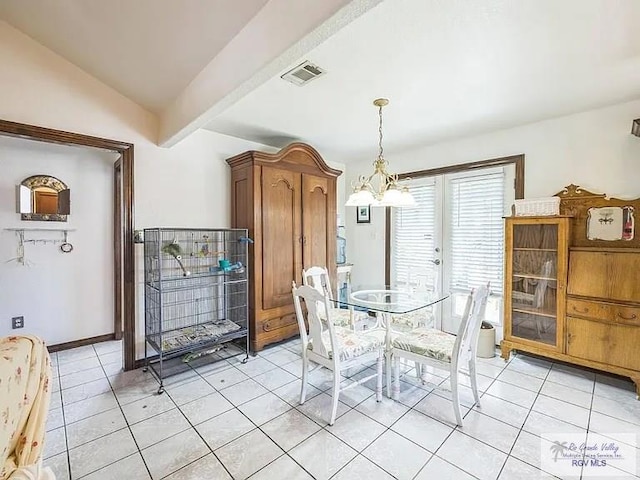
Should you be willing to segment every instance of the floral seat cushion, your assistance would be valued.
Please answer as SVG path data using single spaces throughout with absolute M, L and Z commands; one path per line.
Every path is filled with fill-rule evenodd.
M 404 314 L 391 314 L 391 319 L 390 332 L 383 326 L 378 326 L 367 330 L 367 335 L 373 335 L 385 342 L 388 333 L 390 334 L 390 338 L 393 339 L 400 335 L 408 333 L 419 327 L 429 327 L 433 325 L 435 318 L 430 310 L 421 309 Z
M 402 314 L 395 314 L 391 315 L 392 328 L 403 331 L 420 327 L 424 327 L 433 325 L 434 317 L 433 312 L 429 309 L 421 309 Z
M 382 346 L 383 342 L 375 336 L 371 335 L 356 333 L 352 330 L 348 328 L 340 327 L 335 326 L 335 331 L 336 339 L 340 346 L 340 361 L 346 361 L 367 353 L 377 350 Z M 322 340 L 329 354 L 329 358 L 332 358 L 331 344 L 328 329 L 322 333 Z M 309 342 L 308 348 L 313 351 L 313 343 Z
M 427 357 L 446 362 L 450 362 L 456 337 L 440 330 L 431 328 L 421 327 L 399 336 L 392 340 L 392 346 L 396 348 Z
M 366 312 L 356 311 L 351 311 L 347 309 L 336 308 L 332 308 L 330 313 L 332 318 L 333 324 L 338 326 L 343 327 L 351 328 L 352 324 L 352 320 L 351 316 L 353 315 L 353 324 L 354 324 L 363 319 L 369 318 Z

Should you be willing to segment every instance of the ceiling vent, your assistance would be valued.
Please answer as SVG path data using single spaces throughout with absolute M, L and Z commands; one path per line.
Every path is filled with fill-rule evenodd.
M 326 73 L 324 70 L 308 61 L 306 61 L 282 75 L 281 78 L 298 86 L 302 86 L 319 77 Z

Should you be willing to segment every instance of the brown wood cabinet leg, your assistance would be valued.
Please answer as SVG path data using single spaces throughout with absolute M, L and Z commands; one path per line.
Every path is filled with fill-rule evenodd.
M 634 376 L 630 378 L 634 383 L 636 387 L 636 396 L 637 400 L 640 400 L 640 376 Z
M 504 342 L 501 342 L 501 356 L 505 361 L 505 362 L 509 361 L 510 355 L 512 349 L 511 347 L 504 344 Z

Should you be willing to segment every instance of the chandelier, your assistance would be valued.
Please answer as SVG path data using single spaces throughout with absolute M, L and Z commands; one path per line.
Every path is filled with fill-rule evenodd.
M 389 99 L 379 98 L 372 103 L 379 109 L 379 151 L 377 159 L 373 162 L 374 172 L 369 176 L 360 176 L 358 182 L 352 183 L 353 191 L 345 205 L 348 206 L 367 206 L 412 207 L 416 205 L 415 201 L 408 188 L 399 184 L 398 174 L 391 174 L 387 172 L 388 163 L 383 156 L 383 145 L 382 147 L 383 133 L 382 124 L 383 120 L 382 109 L 389 103 Z

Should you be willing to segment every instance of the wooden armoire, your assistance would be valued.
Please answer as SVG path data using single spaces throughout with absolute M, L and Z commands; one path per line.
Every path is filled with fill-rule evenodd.
M 247 228 L 254 242 L 249 248 L 249 298 L 250 346 L 253 351 L 261 350 L 265 345 L 283 340 L 299 333 L 293 305 L 292 280 L 301 285 L 302 269 L 316 265 L 328 268 L 329 272 L 336 272 L 336 179 L 342 172 L 329 167 L 314 148 L 304 143 L 293 143 L 274 154 L 257 151 L 248 151 L 227 159 L 232 171 L 231 206 L 232 228 Z

